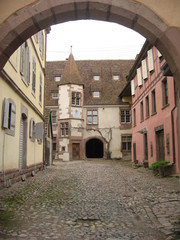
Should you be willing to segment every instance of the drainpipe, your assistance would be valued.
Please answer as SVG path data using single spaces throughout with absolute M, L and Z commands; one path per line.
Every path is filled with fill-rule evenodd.
M 6 135 L 4 130 L 3 144 L 3 150 L 2 163 L 3 176 L 3 180 L 5 183 L 5 135 Z
M 175 141 L 174 136 L 175 138 L 174 133 L 174 120 L 173 113 L 176 108 L 176 107 L 175 105 L 171 111 L 171 116 L 172 130 L 172 137 L 173 151 L 173 163 L 174 165 L 176 161 L 175 148 Z

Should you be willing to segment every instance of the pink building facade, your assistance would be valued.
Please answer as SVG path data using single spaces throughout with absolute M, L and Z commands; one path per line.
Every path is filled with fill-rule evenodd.
M 135 63 L 130 72 L 128 78 L 131 86 L 132 106 L 132 126 L 133 130 L 132 139 L 132 161 L 136 163 L 147 165 L 150 167 L 152 163 L 161 160 L 169 161 L 172 165 L 172 172 L 180 173 L 180 159 L 178 136 L 179 132 L 178 127 L 178 116 L 175 95 L 175 84 L 174 79 L 165 60 L 161 54 L 156 48 L 151 46 L 148 42 L 146 42 L 137 58 Z

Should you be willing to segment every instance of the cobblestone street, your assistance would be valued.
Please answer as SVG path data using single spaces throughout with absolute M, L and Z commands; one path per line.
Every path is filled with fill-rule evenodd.
M 80 161 L 64 163 L 58 162 L 23 182 L 15 184 L 11 187 L 0 191 L 0 239 L 20 239 L 37 240 L 49 239 L 72 240 L 92 240 L 96 239 L 111 240 L 125 239 L 140 240 L 165 240 L 180 239 L 180 199 L 179 195 L 180 187 L 180 179 L 175 177 L 167 178 L 154 177 L 152 171 L 142 168 L 133 169 L 130 163 L 117 161 L 103 160 L 94 160 L 92 161 Z

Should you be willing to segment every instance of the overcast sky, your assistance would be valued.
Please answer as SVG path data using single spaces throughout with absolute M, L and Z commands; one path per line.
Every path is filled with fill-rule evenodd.
M 50 32 L 47 37 L 47 61 L 60 60 L 65 60 L 69 55 L 72 47 L 72 52 L 74 56 L 75 60 L 100 59 L 134 59 L 139 52 L 145 42 L 145 38 L 139 34 L 132 30 L 117 24 L 113 23 L 99 21 L 89 20 L 82 20 L 78 21 L 68 22 L 52 26 Z

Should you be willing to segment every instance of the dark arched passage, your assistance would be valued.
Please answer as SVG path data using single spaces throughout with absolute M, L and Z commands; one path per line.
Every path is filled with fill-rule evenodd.
M 103 152 L 104 147 L 103 146 L 103 142 L 101 140 L 97 139 L 92 139 L 88 141 L 87 140 L 86 147 L 86 157 L 89 158 L 103 158 L 104 154 L 104 150 Z

